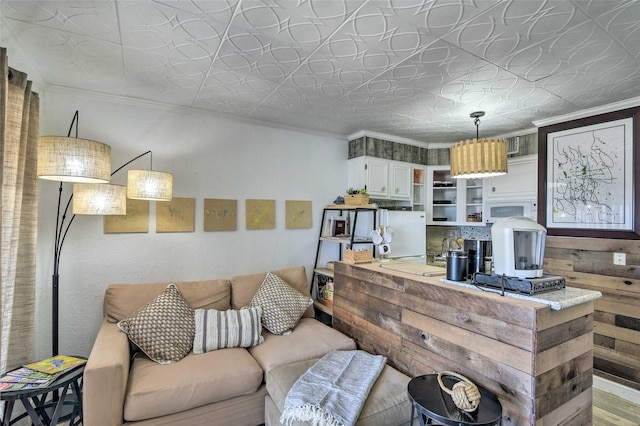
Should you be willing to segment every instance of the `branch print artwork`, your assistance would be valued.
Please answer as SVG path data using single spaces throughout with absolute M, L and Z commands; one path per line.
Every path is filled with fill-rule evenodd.
M 628 180 L 630 169 L 631 149 L 625 142 L 631 140 L 629 135 L 632 123 L 621 120 L 611 123 L 606 123 L 559 132 L 551 138 L 552 148 L 552 155 L 549 160 L 552 182 L 549 193 L 551 199 L 547 206 L 551 220 L 548 226 L 574 226 L 615 229 L 628 228 L 631 221 L 632 194 Z

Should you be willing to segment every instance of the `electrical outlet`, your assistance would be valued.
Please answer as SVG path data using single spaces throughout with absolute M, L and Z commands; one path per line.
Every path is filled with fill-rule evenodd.
M 613 254 L 613 263 L 616 265 L 626 265 L 626 253 L 621 253 L 617 252 Z

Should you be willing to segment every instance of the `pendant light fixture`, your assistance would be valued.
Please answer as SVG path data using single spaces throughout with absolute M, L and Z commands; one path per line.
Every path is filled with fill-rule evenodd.
M 451 146 L 450 151 L 451 176 L 454 178 L 481 178 L 501 175 L 507 173 L 507 143 L 505 139 L 489 138 L 479 138 L 479 130 L 480 118 L 486 114 L 482 111 L 478 111 L 470 114 L 470 118 L 474 118 L 474 123 L 476 127 L 476 139 L 461 141 Z

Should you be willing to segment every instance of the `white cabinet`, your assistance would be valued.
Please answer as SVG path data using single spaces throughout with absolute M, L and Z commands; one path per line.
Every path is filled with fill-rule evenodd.
M 390 198 L 407 199 L 411 198 L 411 186 L 412 168 L 408 163 L 396 162 L 392 162 L 390 165 Z
M 348 161 L 348 187 L 359 188 L 366 187 L 367 191 L 371 198 L 378 199 L 387 199 L 410 200 L 412 193 L 411 179 L 412 169 L 411 164 L 402 162 L 368 157 L 357 157 Z
M 366 179 L 365 184 L 369 195 L 373 197 L 387 197 L 389 194 L 389 179 L 388 175 L 389 171 L 388 162 L 377 160 L 368 160 L 365 165 L 365 175 Z
M 458 220 L 458 207 L 457 203 L 458 199 L 458 180 L 454 179 L 450 176 L 450 166 L 428 166 L 427 171 L 426 190 L 427 194 L 426 217 L 427 224 L 436 225 L 450 225 L 455 224 Z
M 485 178 L 484 191 L 484 199 L 488 201 L 496 200 L 515 199 L 533 199 L 537 198 L 537 173 L 538 167 L 537 154 L 511 158 L 508 161 L 508 173 L 500 176 Z
M 455 179 L 450 176 L 450 166 L 445 166 L 429 166 L 426 170 L 427 177 L 425 190 L 427 194 L 426 215 L 427 225 L 482 225 L 483 191 L 483 179 Z

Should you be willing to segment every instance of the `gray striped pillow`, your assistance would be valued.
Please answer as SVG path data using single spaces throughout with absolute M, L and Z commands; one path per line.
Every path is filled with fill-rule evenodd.
M 193 346 L 193 354 L 199 354 L 223 348 L 246 347 L 256 346 L 265 340 L 261 334 L 262 327 L 261 323 L 262 307 L 252 307 L 239 310 L 232 310 L 220 311 L 213 309 L 206 310 L 200 309 L 195 309 L 195 336 Z

